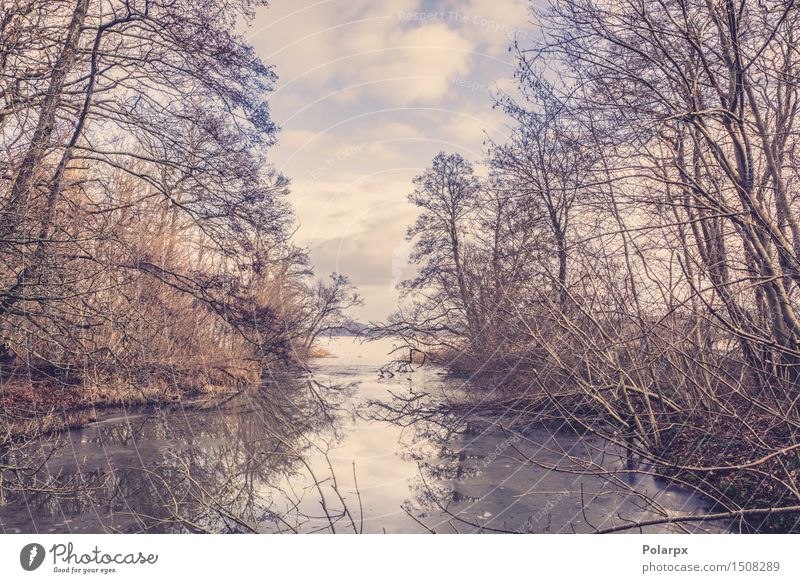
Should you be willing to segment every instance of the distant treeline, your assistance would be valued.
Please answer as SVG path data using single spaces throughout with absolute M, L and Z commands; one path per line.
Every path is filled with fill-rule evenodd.
M 797 530 L 800 513 L 800 165 L 799 155 L 800 7 L 795 2 L 563 0 L 533 14 L 541 39 L 529 46 L 516 45 L 518 92 L 496 98 L 514 126 L 507 142 L 489 144 L 486 176 L 480 178 L 459 154 L 440 153 L 416 182 L 410 201 L 421 210 L 409 233 L 418 274 L 403 284 L 407 298 L 386 329 L 447 364 L 455 372 L 499 382 L 513 412 L 537 413 L 544 407 L 578 430 L 589 430 L 622 445 L 652 471 L 691 484 L 716 501 L 720 514 L 762 529 Z

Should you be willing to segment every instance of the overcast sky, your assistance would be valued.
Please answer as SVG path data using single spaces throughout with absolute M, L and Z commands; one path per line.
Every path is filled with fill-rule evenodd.
M 405 197 L 413 189 L 411 181 L 440 150 L 455 151 L 474 161 L 483 158 L 486 137 L 501 141 L 507 132 L 505 116 L 492 108 L 491 91 L 512 88 L 513 58 L 507 48 L 515 35 L 523 40 L 530 37 L 528 3 L 521 0 L 477 0 L 456 2 L 400 0 L 273 0 L 269 8 L 260 10 L 249 32 L 250 40 L 264 61 L 275 66 L 280 79 L 270 99 L 273 117 L 282 129 L 277 147 L 272 150 L 272 161 L 292 182 L 292 201 L 301 224 L 297 242 L 309 247 L 318 276 L 336 271 L 349 275 L 365 299 L 365 305 L 354 314 L 363 321 L 383 319 L 397 305 L 396 283 L 409 273 L 404 231 L 417 215 Z

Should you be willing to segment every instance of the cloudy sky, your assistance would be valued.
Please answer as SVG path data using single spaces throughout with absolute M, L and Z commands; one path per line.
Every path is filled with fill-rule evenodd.
M 409 273 L 404 231 L 417 215 L 405 197 L 412 189 L 411 181 L 440 150 L 457 151 L 469 159 L 482 160 L 486 138 L 502 140 L 507 131 L 504 114 L 492 108 L 491 91 L 511 89 L 514 62 L 507 48 L 515 35 L 522 40 L 530 37 L 528 3 L 523 0 L 422 1 L 408 0 L 273 0 L 269 8 L 260 10 L 247 35 L 264 61 L 275 66 L 280 80 L 270 100 L 274 119 L 282 128 L 279 146 L 272 151 L 272 162 L 292 180 L 292 200 L 301 224 L 297 242 L 308 246 L 318 275 L 337 271 L 349 275 L 366 301 L 355 315 L 363 321 L 383 319 L 397 303 L 396 283 Z

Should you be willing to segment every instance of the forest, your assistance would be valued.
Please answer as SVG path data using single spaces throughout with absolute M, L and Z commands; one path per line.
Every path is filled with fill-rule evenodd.
M 266 152 L 278 134 L 266 101 L 277 77 L 236 30 L 261 3 L 247 0 L 34 0 L 3 2 L 0 26 L 0 128 L 2 139 L 0 197 L 0 367 L 5 434 L 60 428 L 59 410 L 120 403 L 169 401 L 185 396 L 221 393 L 256 383 L 274 367 L 303 365 L 318 334 L 341 322 L 343 308 L 360 301 L 345 276 L 335 274 L 328 280 L 314 281 L 307 251 L 291 242 L 297 223 L 287 197 L 290 182 L 267 163 Z
M 313 365 L 329 336 L 342 336 L 362 298 L 347 275 L 315 275 L 309 249 L 299 244 L 290 181 L 269 158 L 280 137 L 268 101 L 279 80 L 241 32 L 266 0 L 0 0 L 0 507 L 37 500 L 43 517 L 53 495 L 65 497 L 78 517 L 107 500 L 112 505 L 149 489 L 173 498 L 161 505 L 149 494 L 128 531 L 259 532 L 274 522 L 278 532 L 366 530 L 356 460 L 345 468 L 351 490 L 327 454 L 345 430 L 412 422 L 450 464 L 457 487 L 466 481 L 466 449 L 453 456 L 450 427 L 439 442 L 419 424 L 452 419 L 499 429 L 506 441 L 483 440 L 489 451 L 479 471 L 500 471 L 493 461 L 514 454 L 519 465 L 593 476 L 622 487 L 631 475 L 654 477 L 711 501 L 705 512 L 647 514 L 626 522 L 608 516 L 593 532 L 719 521 L 741 532 L 800 532 L 800 5 L 793 0 L 559 0 L 532 3 L 530 16 L 537 33 L 512 42 L 514 88 L 487 96 L 508 121 L 508 139 L 488 138 L 481 160 L 452 148 L 437 154 L 408 187 L 417 218 L 407 229 L 412 273 L 400 285 L 401 301 L 385 321 L 356 325 L 361 340 L 390 339 L 403 359 L 378 371 L 343 360 Z M 158 444 L 156 463 L 140 457 L 120 479 L 100 462 L 85 481 L 76 462 L 60 460 L 71 481 L 40 472 L 58 448 L 35 460 L 36 439 L 88 426 L 104 408 L 207 402 L 248 391 L 248 403 L 200 420 L 154 414 L 136 430 L 112 425 L 92 429 L 129 452 L 137 437 Z M 624 452 L 626 466 L 613 468 L 560 450 L 568 469 L 529 455 L 531 426 L 602 440 L 595 453 Z M 294 520 L 274 511 L 263 483 L 296 494 L 290 479 L 308 470 L 307 490 L 321 502 Z M 423 403 L 413 375 L 421 363 L 470 388 L 451 402 Z M 511 525 L 489 526 L 493 513 L 458 518 L 449 503 L 467 499 L 457 491 L 435 510 L 478 532 L 510 532 Z M 417 488 L 425 504 L 445 470 L 433 464 Z M 539 532 L 563 497 L 555 497 L 529 512 Z M 174 430 L 191 446 L 183 450 L 160 442 Z M 312 379 L 315 365 L 339 383 Z M 414 527 L 432 528 L 403 506 Z M 407 394 L 381 383 L 408 381 Z M 299 513 L 303 496 L 286 505 Z M 376 394 L 394 398 L 375 407 Z
M 732 0 L 562 0 L 534 12 L 540 33 L 537 41 L 515 44 L 517 95 L 498 93 L 494 101 L 511 119 L 511 139 L 490 145 L 486 160 L 470 162 L 457 153 L 441 152 L 415 181 L 409 200 L 421 211 L 408 233 L 418 274 L 403 283 L 406 299 L 385 329 L 403 338 L 406 345 L 474 382 L 477 406 L 518 416 L 540 416 L 604 438 L 624 448 L 642 470 L 694 488 L 715 501 L 715 514 L 761 530 L 792 532 L 800 527 L 800 213 L 798 205 L 798 105 L 800 12 L 795 2 Z M 504 389 L 484 397 L 479 388 L 495 384 Z

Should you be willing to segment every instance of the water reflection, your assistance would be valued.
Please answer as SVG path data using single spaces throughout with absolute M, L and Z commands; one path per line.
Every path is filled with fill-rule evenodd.
M 298 530 L 306 519 L 299 509 L 308 488 L 285 489 L 288 480 L 299 472 L 309 451 L 324 452 L 324 443 L 337 440 L 337 421 L 344 411 L 339 404 L 348 397 L 349 389 L 323 387 L 311 379 L 284 377 L 269 380 L 258 392 L 242 395 L 211 410 L 163 410 L 104 421 L 53 440 L 41 441 L 39 451 L 46 459 L 36 482 L 49 484 L 44 490 L 34 484 L 6 482 L 5 503 L 0 512 L 3 529 L 7 532 L 106 532 L 245 532 Z
M 488 424 L 476 437 L 466 434 L 442 444 L 440 449 L 419 462 L 420 473 L 414 482 L 415 496 L 410 500 L 409 510 L 418 512 L 428 528 L 441 532 L 531 532 L 586 533 L 673 513 L 690 514 L 705 510 L 704 501 L 683 490 L 674 488 L 645 474 L 625 471 L 621 453 L 608 444 L 588 436 L 577 436 L 573 432 L 536 427 L 517 427 L 514 432 L 504 432 Z M 649 532 L 688 531 L 677 526 L 651 528 Z M 687 526 L 689 532 L 704 531 L 714 526 Z
M 260 389 L 204 410 L 172 408 L 119 416 L 39 443 L 32 453 L 41 467 L 25 474 L 5 475 L 0 491 L 0 528 L 5 532 L 584 532 L 669 512 L 693 513 L 705 509 L 702 500 L 648 477 L 626 471 L 620 453 L 598 439 L 511 418 L 482 419 L 469 410 L 456 414 L 441 407 L 441 393 L 456 390 L 430 367 L 391 376 L 376 373 L 392 346 L 360 343 L 336 338 L 330 348 L 336 357 L 318 361 L 313 378 L 300 374 L 272 378 Z
M 655 518 L 703 513 L 709 509 L 705 500 L 656 476 L 644 465 L 637 464 L 621 449 L 593 435 L 579 433 L 569 427 L 530 419 L 529 415 L 504 414 L 485 418 L 469 407 L 454 410 L 444 405 L 440 395 L 444 393 L 457 402 L 465 387 L 454 381 L 439 381 L 431 393 L 422 393 L 412 388 L 405 393 L 394 393 L 390 399 L 373 401 L 363 413 L 373 419 L 398 424 L 408 428 L 409 447 L 404 456 L 418 465 L 418 471 L 411 484 L 413 494 L 405 502 L 405 511 L 429 532 L 589 533 Z M 726 529 L 723 524 L 693 523 L 688 525 L 675 524 L 646 527 L 642 532 L 717 532 Z

